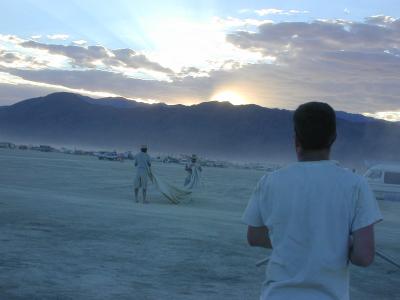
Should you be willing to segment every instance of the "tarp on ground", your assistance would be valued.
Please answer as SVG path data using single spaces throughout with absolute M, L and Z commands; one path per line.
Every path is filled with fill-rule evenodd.
M 172 202 L 172 203 L 177 204 L 183 199 L 191 194 L 192 192 L 190 189 L 186 188 L 180 188 L 176 187 L 165 181 L 156 174 L 149 168 L 148 170 L 149 174 L 149 177 L 152 182 L 156 187 L 166 198 Z

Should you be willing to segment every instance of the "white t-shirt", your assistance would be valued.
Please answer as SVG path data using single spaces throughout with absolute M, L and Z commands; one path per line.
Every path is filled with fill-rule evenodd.
M 270 300 L 279 299 L 287 300 L 294 299 L 318 300 L 333 299 L 349 299 L 348 260 L 348 241 L 350 233 L 377 222 L 382 219 L 377 202 L 364 178 L 342 168 L 333 161 L 317 161 L 315 162 L 299 162 L 263 177 L 258 184 L 250 200 L 243 216 L 243 220 L 246 224 L 256 227 L 267 226 L 273 248 L 267 268 L 261 298 Z
M 137 153 L 134 158 L 135 160 L 135 164 L 137 168 L 137 172 L 140 173 L 147 172 L 148 166 L 149 168 L 151 164 L 151 160 L 150 157 L 147 153 L 141 152 Z

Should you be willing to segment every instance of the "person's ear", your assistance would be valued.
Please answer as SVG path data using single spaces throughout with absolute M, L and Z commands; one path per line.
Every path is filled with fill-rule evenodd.
M 299 140 L 296 134 L 293 135 L 295 136 L 293 136 L 296 149 L 301 149 L 301 145 Z
M 334 136 L 332 136 L 329 147 L 331 147 L 336 140 L 337 136 L 337 133 L 335 132 Z

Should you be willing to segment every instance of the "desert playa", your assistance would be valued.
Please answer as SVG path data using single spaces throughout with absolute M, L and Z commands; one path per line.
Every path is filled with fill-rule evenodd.
M 269 254 L 267 250 L 249 248 L 245 239 L 246 227 L 239 220 L 257 180 L 263 175 L 263 171 L 226 168 L 204 168 L 203 186 L 188 199 L 177 205 L 170 204 L 152 185 L 149 191 L 150 204 L 134 204 L 132 184 L 134 172 L 133 162 L 128 161 L 122 162 L 101 161 L 92 157 L 18 150 L 0 150 L 0 299 L 241 299 L 258 299 L 265 267 L 255 267 L 256 262 Z M 400 299 L 400 271 L 377 257 L 373 265 L 366 269 L 351 267 L 351 299 Z M 377 248 L 400 262 L 400 202 L 379 201 L 385 221 L 376 226 Z M 182 185 L 186 174 L 180 165 L 154 163 L 153 168 L 157 174 L 175 185 Z

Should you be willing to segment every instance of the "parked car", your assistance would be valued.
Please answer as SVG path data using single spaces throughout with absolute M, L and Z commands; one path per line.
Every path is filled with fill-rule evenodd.
M 394 200 L 400 201 L 400 165 L 389 165 L 379 164 L 381 165 L 376 165 L 367 170 L 364 176 L 366 177 L 377 199 Z
M 123 161 L 124 157 L 116 152 L 114 151 L 115 152 L 100 151 L 102 152 L 97 152 L 93 154 L 98 157 L 99 160 L 103 160 L 118 161 Z

